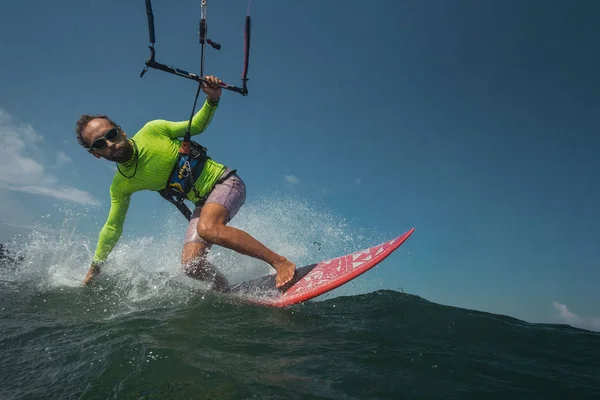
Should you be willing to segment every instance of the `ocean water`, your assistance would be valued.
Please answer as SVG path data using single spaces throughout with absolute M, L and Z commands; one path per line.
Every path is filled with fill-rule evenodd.
M 440 305 L 414 295 L 368 286 L 368 275 L 350 290 L 338 290 L 322 298 L 286 309 L 270 309 L 239 303 L 224 295 L 207 292 L 204 285 L 184 277 L 178 266 L 180 244 L 179 219 L 169 219 L 163 235 L 123 239 L 114 253 L 112 262 L 91 288 L 80 287 L 95 239 L 77 232 L 81 215 L 66 215 L 60 228 L 42 227 L 8 245 L 25 258 L 16 264 L 5 260 L 0 269 L 0 399 L 484 399 L 600 399 L 600 334 L 561 325 L 533 324 L 503 316 Z M 366 247 L 388 238 L 350 228 L 347 221 L 292 199 L 273 204 L 255 203 L 235 222 L 301 262 L 311 260 L 317 245 L 323 259 Z M 232 283 L 269 272 L 268 268 L 220 248 L 211 253 L 213 261 L 224 268 Z M 300 214 L 304 223 L 299 229 L 296 222 Z M 411 257 L 405 250 L 400 260 Z

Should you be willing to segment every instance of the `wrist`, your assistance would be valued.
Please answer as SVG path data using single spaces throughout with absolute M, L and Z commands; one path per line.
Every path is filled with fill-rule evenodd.
M 213 105 L 213 106 L 218 104 L 220 100 L 220 97 L 214 98 L 210 96 L 207 96 L 207 100 L 208 104 Z
M 101 266 L 105 263 L 97 261 L 92 261 L 90 269 L 94 270 L 92 271 L 98 271 L 99 273 Z

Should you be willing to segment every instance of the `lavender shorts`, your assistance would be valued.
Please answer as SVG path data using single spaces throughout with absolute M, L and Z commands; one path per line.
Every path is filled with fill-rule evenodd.
M 204 204 L 211 203 L 215 203 L 223 205 L 229 212 L 228 218 L 226 222 L 229 222 L 237 213 L 246 200 L 246 186 L 240 177 L 235 172 L 224 181 L 215 185 L 215 186 Z M 202 243 L 208 245 L 210 244 L 198 236 L 197 230 L 197 226 L 203 205 L 199 203 L 195 208 L 190 219 L 186 233 L 184 243 Z M 227 175 L 231 170 L 227 169 L 222 176 Z

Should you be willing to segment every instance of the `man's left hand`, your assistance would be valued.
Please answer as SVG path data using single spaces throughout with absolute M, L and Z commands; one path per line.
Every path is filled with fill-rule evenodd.
M 202 87 L 203 91 L 207 94 L 210 99 L 218 100 L 222 93 L 222 89 L 219 85 L 223 83 L 219 78 L 212 76 L 206 76 L 207 82 L 203 82 Z
M 84 279 L 83 284 L 84 286 L 88 286 L 94 277 L 98 275 L 100 272 L 100 267 L 96 265 L 92 264 L 89 270 Z

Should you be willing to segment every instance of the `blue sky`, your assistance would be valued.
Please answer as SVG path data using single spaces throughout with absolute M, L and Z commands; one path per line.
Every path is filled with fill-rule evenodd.
M 577 318 L 592 324 L 600 314 L 599 170 L 600 60 L 597 49 L 600 4 L 595 2 L 501 1 L 253 1 L 253 24 L 248 97 L 226 92 L 214 121 L 202 138 L 212 157 L 239 170 L 249 189 L 248 202 L 277 190 L 307 199 L 351 221 L 357 229 L 375 231 L 383 239 L 417 228 L 401 251 L 374 272 L 391 284 L 436 302 L 505 314 L 532 321 Z M 131 135 L 149 119 L 187 120 L 196 88 L 190 81 L 154 70 L 138 78 L 149 52 L 144 1 L 67 1 L 48 3 L 25 0 L 4 5 L 0 18 L 0 122 L 2 150 L 0 186 L 1 242 L 53 211 L 59 199 L 87 207 L 91 233 L 99 229 L 108 210 L 107 192 L 115 166 L 97 160 L 78 147 L 72 126 L 81 113 L 107 113 Z M 197 36 L 199 1 L 170 2 L 154 0 L 158 60 L 196 73 L 199 63 Z M 221 52 L 207 49 L 206 72 L 236 85 L 240 83 L 246 1 L 211 1 L 208 8 L 209 37 L 223 45 Z M 127 220 L 128 229 L 152 227 L 145 215 L 171 207 L 155 194 L 140 194 Z

